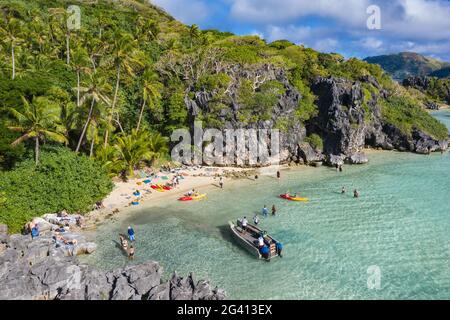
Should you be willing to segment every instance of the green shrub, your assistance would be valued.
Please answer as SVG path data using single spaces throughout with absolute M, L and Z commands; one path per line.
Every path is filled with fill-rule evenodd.
M 322 150 L 323 148 L 323 141 L 321 137 L 319 135 L 315 134 L 312 134 L 305 138 L 305 142 L 309 143 L 314 149 L 318 150 Z
M 10 232 L 19 232 L 25 223 L 34 217 L 49 213 L 59 212 L 65 209 L 69 212 L 88 212 L 94 203 L 104 198 L 112 189 L 112 183 L 105 172 L 92 160 L 85 156 L 79 156 L 65 148 L 56 148 L 50 151 L 46 150 L 42 153 L 40 165 L 36 167 L 34 161 L 27 160 L 17 166 L 15 170 L 0 173 L 0 190 L 4 195 L 4 200 L 0 208 L 0 222 L 8 225 Z
M 448 131 L 446 126 L 433 117 L 427 112 L 421 108 L 412 100 L 405 97 L 400 97 L 394 96 L 382 102 L 382 116 L 387 122 L 397 127 L 405 134 L 410 135 L 413 129 L 416 128 L 423 131 L 436 139 L 442 140 L 448 138 Z

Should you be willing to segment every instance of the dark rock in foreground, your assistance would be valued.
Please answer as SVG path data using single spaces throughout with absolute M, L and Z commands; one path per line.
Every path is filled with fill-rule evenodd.
M 177 299 L 190 300 L 222 300 L 226 298 L 224 290 L 212 287 L 208 281 L 195 281 L 192 274 L 186 278 L 182 278 L 174 274 L 170 280 L 166 282 L 162 280 L 163 269 L 158 262 L 151 261 L 137 265 L 130 265 L 123 268 L 105 272 L 98 270 L 92 266 L 80 263 L 76 256 L 70 256 L 68 252 L 60 248 L 56 248 L 51 235 L 45 235 L 32 240 L 30 236 L 14 235 L 8 237 L 6 227 L 0 224 L 0 300 L 19 300 L 51 300 L 55 299 L 64 300 L 140 300 L 144 299 L 157 300 Z M 79 242 L 83 242 L 80 235 Z

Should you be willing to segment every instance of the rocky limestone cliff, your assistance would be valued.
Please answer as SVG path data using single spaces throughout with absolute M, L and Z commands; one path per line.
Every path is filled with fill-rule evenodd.
M 301 96 L 297 89 L 290 83 L 284 70 L 270 65 L 264 65 L 257 69 L 247 69 L 241 66 L 237 65 L 222 71 L 224 71 L 232 80 L 227 90 L 227 94 L 230 102 L 228 106 L 219 112 L 219 118 L 222 123 L 224 129 L 274 129 L 279 119 L 289 117 L 293 120 L 289 124 L 287 130 L 280 133 L 280 160 L 284 163 L 293 160 L 297 160 L 299 142 L 303 141 L 306 136 L 306 130 L 304 125 L 299 121 L 294 119 L 293 115 L 298 106 Z M 238 111 L 242 108 L 237 99 L 239 84 L 238 84 L 241 79 L 251 80 L 256 88 L 257 87 L 268 81 L 275 80 L 281 83 L 284 88 L 284 93 L 278 99 L 277 103 L 272 107 L 270 120 L 247 124 L 238 120 Z M 209 103 L 217 92 L 195 91 L 193 93 L 194 99 L 186 97 L 185 103 L 192 121 L 192 125 L 201 111 L 206 112 L 210 112 Z M 270 140 L 266 142 L 270 144 Z
M 223 128 L 244 129 L 267 129 L 276 128 L 277 122 L 281 119 L 289 119 L 288 127 L 280 132 L 280 159 L 282 163 L 292 162 L 313 164 L 323 161 L 330 165 L 340 165 L 346 162 L 354 164 L 366 163 L 368 159 L 362 151 L 366 147 L 380 148 L 388 150 L 396 149 L 402 151 L 408 151 L 420 153 L 427 153 L 447 148 L 447 141 L 438 141 L 423 132 L 416 130 L 410 135 L 403 134 L 399 129 L 383 120 L 379 101 L 388 97 L 390 92 L 384 90 L 373 76 L 365 76 L 355 82 L 340 78 L 331 77 L 327 78 L 319 77 L 314 80 L 311 86 L 311 90 L 317 97 L 318 115 L 304 123 L 300 122 L 294 115 L 302 96 L 290 82 L 284 70 L 266 64 L 257 70 L 248 70 L 238 65 L 225 71 L 233 80 L 226 92 L 231 102 L 220 111 L 220 119 L 223 124 Z M 256 87 L 267 81 L 274 80 L 281 82 L 285 90 L 284 94 L 280 95 L 276 104 L 272 107 L 270 120 L 247 124 L 239 121 L 237 114 L 241 107 L 236 98 L 238 91 L 238 83 L 241 78 L 252 80 Z M 209 112 L 209 102 L 214 99 L 216 92 L 194 91 L 192 99 L 187 97 L 185 101 L 193 124 L 198 115 L 203 112 Z M 307 136 L 314 133 L 323 138 L 323 150 L 317 150 L 304 140 Z M 364 94 L 362 84 L 371 85 L 379 91 L 379 95 L 372 94 L 372 99 L 364 104 Z

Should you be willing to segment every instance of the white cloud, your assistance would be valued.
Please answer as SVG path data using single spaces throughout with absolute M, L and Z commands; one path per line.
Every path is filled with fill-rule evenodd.
M 186 24 L 197 24 L 201 22 L 206 20 L 212 13 L 212 8 L 206 2 L 199 0 L 188 0 L 190 1 L 182 0 L 150 0 L 150 2 L 162 8 L 173 16 L 178 20 Z
M 307 0 L 229 0 L 231 3 L 231 15 L 236 18 L 245 21 L 249 21 L 261 23 L 277 23 L 289 21 L 296 19 L 313 15 L 321 17 L 337 19 L 337 20 L 346 21 L 351 24 L 357 24 L 365 21 L 367 16 L 366 9 L 370 5 L 369 0 L 313 0 L 315 1 Z

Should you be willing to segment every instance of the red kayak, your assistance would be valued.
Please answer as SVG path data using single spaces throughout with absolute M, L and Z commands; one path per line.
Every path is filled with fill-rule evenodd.
M 192 201 L 193 199 L 193 198 L 189 196 L 185 196 L 178 199 L 180 201 Z
M 151 185 L 151 188 L 156 190 L 157 189 L 162 189 L 167 191 L 172 189 L 172 188 L 168 186 L 158 185 Z
M 285 194 L 281 195 L 280 196 L 280 197 L 287 200 L 294 201 L 306 202 L 310 199 L 303 197 L 293 197 L 289 195 L 289 196 Z

